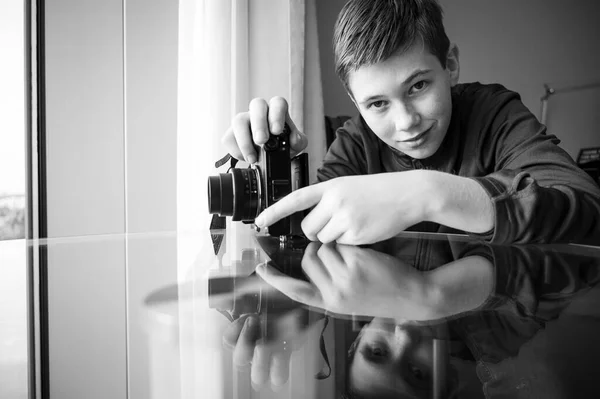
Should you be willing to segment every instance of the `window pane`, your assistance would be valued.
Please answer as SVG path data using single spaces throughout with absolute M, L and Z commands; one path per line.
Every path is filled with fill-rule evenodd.
M 1 1 L 0 6 L 0 47 L 3 53 L 0 69 L 0 108 L 2 116 L 0 120 L 0 316 L 0 395 L 0 399 L 9 398 L 28 398 L 27 361 L 27 301 L 26 278 L 25 205 L 26 170 L 25 163 L 25 89 L 24 62 L 25 58 L 24 35 L 24 3 L 17 1 Z

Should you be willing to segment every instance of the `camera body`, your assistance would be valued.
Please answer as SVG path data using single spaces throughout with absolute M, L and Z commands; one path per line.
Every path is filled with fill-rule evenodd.
M 258 160 L 257 164 L 245 169 L 232 168 L 226 173 L 208 177 L 208 188 L 209 213 L 221 216 L 231 216 L 233 221 L 241 221 L 245 223 L 253 223 L 256 217 L 266 208 L 274 204 L 293 191 L 308 185 L 308 155 L 303 153 L 291 159 L 290 134 L 290 127 L 286 124 L 283 132 L 279 135 L 271 134 L 269 140 L 262 146 L 257 146 Z M 300 222 L 305 212 L 299 212 L 280 220 L 269 227 L 267 232 L 272 236 L 286 236 L 301 235 Z

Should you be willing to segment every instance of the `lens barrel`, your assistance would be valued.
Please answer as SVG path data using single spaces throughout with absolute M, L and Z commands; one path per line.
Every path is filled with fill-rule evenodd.
M 260 198 L 260 181 L 258 175 L 258 171 L 253 169 L 237 169 L 233 168 L 229 173 L 220 174 L 216 176 L 209 176 L 208 183 L 208 199 L 209 213 L 224 216 L 232 216 L 232 221 L 253 221 L 260 210 L 261 199 Z

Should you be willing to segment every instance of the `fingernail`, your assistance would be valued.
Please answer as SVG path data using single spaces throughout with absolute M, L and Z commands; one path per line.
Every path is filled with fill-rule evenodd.
M 275 134 L 280 133 L 282 130 L 282 128 L 280 124 L 278 123 L 273 123 L 271 127 L 271 132 Z
M 250 323 L 251 317 L 247 317 L 242 328 L 241 332 L 245 332 L 250 326 Z
M 266 265 L 265 263 L 261 263 L 255 268 L 256 272 L 260 273 L 264 273 L 266 270 Z
M 245 327 L 252 328 L 256 326 L 257 324 L 257 319 L 254 317 L 253 316 L 249 316 L 246 321 L 245 323 Z
M 255 225 L 256 225 L 261 228 L 264 227 L 264 217 L 261 215 L 259 215 L 255 220 Z
M 253 163 L 257 162 L 256 156 L 251 154 L 246 157 L 246 161 L 250 164 L 255 164 Z

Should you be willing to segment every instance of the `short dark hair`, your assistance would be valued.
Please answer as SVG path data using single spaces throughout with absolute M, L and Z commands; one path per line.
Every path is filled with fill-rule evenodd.
M 444 69 L 450 44 L 443 25 L 443 15 L 441 7 L 436 0 L 350 0 L 345 4 L 340 13 L 335 24 L 333 41 L 336 73 L 348 91 L 348 79 L 349 73 L 361 67 L 384 61 L 398 51 L 405 51 L 420 38 L 430 52 L 437 57 Z

